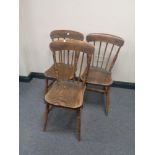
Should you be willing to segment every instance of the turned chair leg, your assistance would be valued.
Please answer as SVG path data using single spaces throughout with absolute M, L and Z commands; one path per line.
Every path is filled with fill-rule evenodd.
M 44 94 L 46 94 L 48 90 L 48 78 L 45 78 L 45 87 Z
M 109 91 L 110 93 L 110 87 L 105 87 L 105 111 L 107 116 L 109 112 L 110 100 Z
M 46 131 L 47 124 L 48 118 L 49 108 L 49 104 L 45 103 L 46 104 L 44 116 L 44 124 L 43 131 Z
M 77 137 L 78 141 L 80 141 L 80 137 L 81 123 L 81 109 L 78 109 L 77 112 Z

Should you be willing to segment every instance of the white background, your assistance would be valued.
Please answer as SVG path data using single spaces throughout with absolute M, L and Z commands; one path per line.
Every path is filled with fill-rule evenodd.
M 135 54 L 134 25 L 134 0 L 64 0 L 20 0 L 20 12 L 19 16 L 20 28 L 20 47 L 19 51 L 20 61 L 20 75 L 27 76 L 31 72 L 39 72 L 43 73 L 46 69 L 50 67 L 52 63 L 52 55 L 49 49 L 49 45 L 50 39 L 49 35 L 52 30 L 59 29 L 69 29 L 78 31 L 83 33 L 85 36 L 89 33 L 97 32 L 102 33 L 107 33 L 117 35 L 121 37 L 125 40 L 125 43 L 119 54 L 118 61 L 116 61 L 113 72 L 113 79 L 117 81 L 135 82 Z
M 154 44 L 155 26 L 154 17 L 155 11 L 153 1 L 146 1 L 136 0 L 136 155 L 154 155 L 155 151 L 154 147 L 155 145 L 155 97 L 154 93 L 155 85 L 154 81 L 155 77 L 155 58 L 154 54 L 155 48 Z M 0 39 L 1 44 L 0 49 L 1 53 L 0 68 L 1 73 L 0 80 L 0 96 L 1 100 L 0 105 L 0 141 L 1 143 L 0 154 L 8 155 L 12 154 L 18 155 L 19 145 L 19 128 L 18 123 L 19 115 L 19 84 L 18 80 L 19 76 L 19 59 L 18 55 L 19 47 L 18 41 L 19 43 L 18 10 L 18 1 L 6 0 L 0 5 L 0 20 L 1 18 Z

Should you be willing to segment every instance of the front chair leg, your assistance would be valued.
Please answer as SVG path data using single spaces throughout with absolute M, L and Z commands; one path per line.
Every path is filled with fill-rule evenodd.
M 109 112 L 110 101 L 109 90 L 110 92 L 110 87 L 105 87 L 105 111 L 107 116 Z
M 81 123 L 81 109 L 79 109 L 81 108 L 77 109 L 77 138 L 80 142 L 80 137 Z
M 46 131 L 47 123 L 48 119 L 49 105 L 48 103 L 44 103 L 46 104 L 44 116 L 44 124 L 43 131 Z

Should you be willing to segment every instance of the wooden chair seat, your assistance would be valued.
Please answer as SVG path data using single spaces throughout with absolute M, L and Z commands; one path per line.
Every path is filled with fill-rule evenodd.
M 82 106 L 83 100 L 84 92 L 86 88 L 87 87 L 83 86 L 81 82 L 69 81 L 56 81 L 52 86 L 52 87 L 47 93 L 45 96 L 45 101 L 52 105 L 65 107 L 72 108 L 78 108 Z
M 113 81 L 112 82 L 111 73 L 103 69 L 101 69 L 97 67 L 91 67 L 89 71 L 88 77 L 87 79 L 87 83 L 100 85 L 107 86 L 111 85 Z M 82 81 L 85 73 L 81 76 Z
M 72 79 L 74 76 L 74 67 L 73 66 L 62 63 L 57 63 L 57 68 L 56 68 L 59 73 L 59 78 L 64 79 Z M 46 70 L 44 74 L 46 78 L 55 78 L 56 80 L 56 73 L 54 67 L 54 65 L 53 65 L 47 70 Z

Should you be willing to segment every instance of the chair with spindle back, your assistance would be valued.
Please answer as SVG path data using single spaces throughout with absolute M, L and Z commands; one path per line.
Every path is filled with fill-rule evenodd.
M 84 39 L 84 35 L 81 33 L 76 31 L 68 30 L 55 30 L 50 33 L 50 37 L 52 41 L 61 40 L 79 40 L 83 41 Z M 44 74 L 45 78 L 45 93 L 46 93 L 48 88 L 50 85 L 48 84 L 48 80 L 51 79 L 54 81 L 56 78 L 56 76 L 54 70 L 53 65 L 48 69 L 46 70 Z M 59 65 L 58 64 L 58 69 L 62 70 L 61 71 L 61 77 L 64 78 L 66 77 L 66 71 L 69 75 L 68 74 L 67 78 L 69 77 L 70 79 L 74 76 L 72 75 L 73 71 L 71 67 L 69 72 L 68 73 L 68 68 L 65 64 L 60 62 Z M 60 56 L 60 60 L 61 62 L 61 59 L 62 55 L 58 55 Z M 51 85 L 53 83 L 52 81 Z
M 109 103 L 110 105 L 109 95 L 110 87 L 112 84 L 113 83 L 111 73 L 112 75 L 112 69 L 118 56 L 120 50 L 124 43 L 124 40 L 121 38 L 120 37 L 108 34 L 97 33 L 88 34 L 86 38 L 87 42 L 91 43 L 95 46 L 95 50 L 94 54 L 92 58 L 91 66 L 87 80 L 87 83 L 90 84 L 99 85 L 103 86 L 103 89 L 87 87 L 88 91 L 89 90 L 106 93 L 105 94 L 105 111 L 107 115 L 109 111 Z M 80 78 L 83 79 L 83 77 Z
M 95 49 L 94 46 L 91 45 L 86 42 L 82 41 L 74 40 L 69 40 L 63 41 L 59 40 L 50 43 L 50 48 L 53 54 L 54 64 L 54 71 L 56 76 L 56 80 L 53 84 L 47 91 L 44 97 L 46 107 L 45 110 L 45 119 L 44 126 L 43 130 L 45 131 L 47 126 L 48 114 L 52 108 L 53 107 L 58 107 L 71 109 L 76 111 L 77 113 L 77 137 L 79 141 L 80 139 L 80 129 L 81 121 L 80 117 L 81 113 L 81 108 L 83 105 L 83 100 L 84 94 L 86 87 L 86 82 L 90 66 L 92 56 Z M 68 77 L 69 78 L 62 78 L 61 71 L 58 66 L 59 66 L 59 58 L 58 53 L 62 55 L 65 53 L 67 54 L 70 53 L 70 57 L 67 57 L 68 61 L 65 61 L 64 57 L 62 57 L 62 61 L 67 67 L 68 65 L 68 73 L 70 68 L 73 68 L 74 74 L 73 72 L 74 77 L 72 79 Z M 84 71 L 85 71 L 85 75 L 83 76 L 83 80 L 82 82 L 80 78 Z M 65 73 L 66 77 L 70 74 Z M 77 66 L 79 66 L 78 69 L 77 68 L 76 70 Z

